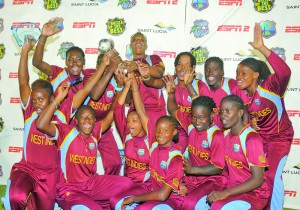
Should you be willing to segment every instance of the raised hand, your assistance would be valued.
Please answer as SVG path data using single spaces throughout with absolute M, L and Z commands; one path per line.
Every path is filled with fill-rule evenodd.
M 22 51 L 24 51 L 28 53 L 31 49 L 32 51 L 33 46 L 34 46 L 36 41 L 33 37 L 29 35 L 28 37 L 28 41 L 26 43 L 25 41 L 22 47 Z
M 137 67 L 138 65 L 138 70 L 143 80 L 146 80 L 150 78 L 150 68 L 149 70 L 150 66 L 147 64 L 143 63 L 139 61 L 136 61 Z
M 263 37 L 262 34 L 262 30 L 260 24 L 261 23 L 255 23 L 254 31 L 254 35 L 253 40 L 252 42 L 248 42 L 254 49 L 258 49 L 259 50 L 264 47 Z
M 51 19 L 48 22 L 43 25 L 42 32 L 41 34 L 45 36 L 51 36 L 62 31 L 63 27 L 62 22 L 61 24 L 62 18 L 58 17 L 56 17 Z M 57 26 L 61 23 L 60 27 Z
M 167 92 L 170 94 L 174 94 L 175 92 L 176 87 L 175 86 L 174 80 L 172 75 L 168 74 L 168 75 L 163 76 L 163 78 L 162 78 L 166 85 Z
M 185 85 L 190 84 L 191 84 L 194 78 L 195 74 L 195 66 L 191 67 L 190 65 L 186 64 L 183 66 L 184 70 L 184 83 Z
M 66 83 L 63 83 L 59 86 L 57 90 L 58 90 L 58 95 L 57 93 L 56 99 L 60 101 L 57 103 L 59 103 L 65 99 L 68 94 L 70 86 L 69 87 L 68 83 L 64 82 Z

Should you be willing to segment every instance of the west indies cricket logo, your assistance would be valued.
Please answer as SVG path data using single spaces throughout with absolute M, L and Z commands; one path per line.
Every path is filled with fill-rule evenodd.
M 193 33 L 195 38 L 200 38 L 208 34 L 209 32 L 208 23 L 209 25 L 208 21 L 204 20 L 200 19 L 202 20 L 195 20 L 194 23 L 193 27 L 191 29 L 190 34 Z
M 74 44 L 70 42 L 63 42 L 61 45 L 61 46 L 57 54 L 57 57 L 59 54 L 62 60 L 66 60 L 66 53 L 69 48 L 74 46 Z
M 132 8 L 136 5 L 136 0 L 119 0 L 118 6 L 121 5 L 122 9 L 125 10 Z
M 272 10 L 272 9 L 274 5 L 275 0 L 253 0 L 254 4 L 254 9 L 258 12 L 262 13 L 266 13 Z
M 276 26 L 275 28 L 276 23 L 273 21 L 265 20 L 267 21 L 264 21 L 260 22 L 260 25 L 262 29 L 262 33 L 263 37 L 268 39 L 269 38 L 275 35 L 276 33 Z
M 50 11 L 55 10 L 60 6 L 61 2 L 60 0 L 44 0 L 44 7 L 45 9 Z
M 1 10 L 4 6 L 4 0 L 0 0 L 0 8 Z
M 200 11 L 206 9 L 209 5 L 208 0 L 192 0 L 192 7 L 197 10 Z
M 193 54 L 196 59 L 196 63 L 199 64 L 203 64 L 206 60 L 208 57 L 209 52 L 208 51 L 206 47 L 202 47 L 200 46 L 196 48 L 192 48 L 191 51 L 192 55 Z
M 107 30 L 109 34 L 116 36 L 123 34 L 125 30 L 126 24 L 125 20 L 123 19 L 117 18 L 113 18 L 115 19 L 109 19 L 107 23 L 106 22 L 107 28 Z
M 4 44 L 0 44 L 0 61 L 5 55 L 5 48 Z
M 270 49 L 274 52 L 281 58 L 285 61 L 286 59 L 286 55 L 285 54 L 286 50 L 283 48 L 275 47 L 277 48 L 272 48 Z

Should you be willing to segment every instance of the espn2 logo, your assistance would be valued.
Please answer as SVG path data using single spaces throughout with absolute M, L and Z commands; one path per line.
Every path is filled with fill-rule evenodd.
M 95 28 L 95 22 L 74 22 L 73 24 L 73 28 Z

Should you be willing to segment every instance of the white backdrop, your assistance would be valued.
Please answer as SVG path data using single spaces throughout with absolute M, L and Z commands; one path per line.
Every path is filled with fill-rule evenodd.
M 284 172 L 283 178 L 285 183 L 285 207 L 300 209 L 300 160 L 299 156 L 300 150 L 300 96 L 300 4 L 300 0 L 253 0 L 139 0 L 27 0 L 0 0 L 0 159 L 0 184 L 6 184 L 13 163 L 20 160 L 22 151 L 23 119 L 19 99 L 17 73 L 20 49 L 13 37 L 11 30 L 11 25 L 17 25 L 21 22 L 33 22 L 41 26 L 52 17 L 58 16 L 64 18 L 64 31 L 48 39 L 43 59 L 50 64 L 64 66 L 63 52 L 67 46 L 74 45 L 81 47 L 86 53 L 86 68 L 95 67 L 98 43 L 101 38 L 110 38 L 114 40 L 116 48 L 125 60 L 128 55 L 127 47 L 130 41 L 130 36 L 139 30 L 148 37 L 148 54 L 157 54 L 161 56 L 166 66 L 166 72 L 174 73 L 174 60 L 177 54 L 183 51 L 190 51 L 193 47 L 198 63 L 196 71 L 203 72 L 203 63 L 207 57 L 214 56 L 220 57 L 224 60 L 226 77 L 234 77 L 237 64 L 247 56 L 260 56 L 248 46 L 248 41 L 252 41 L 254 22 L 261 22 L 267 27 L 271 26 L 273 30 L 265 39 L 265 44 L 283 56 L 292 70 L 292 76 L 285 97 L 286 107 L 294 127 L 295 133 L 293 144 Z M 31 82 L 38 78 L 38 70 L 29 65 Z M 29 58 L 31 65 L 32 54 Z

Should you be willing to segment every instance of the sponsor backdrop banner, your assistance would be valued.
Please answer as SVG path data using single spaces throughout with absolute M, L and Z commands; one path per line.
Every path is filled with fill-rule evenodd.
M 12 164 L 20 160 L 23 147 L 23 119 L 20 104 L 17 74 L 20 52 L 20 44 L 23 40 L 16 41 L 14 35 L 31 28 L 42 28 L 43 24 L 53 17 L 62 17 L 64 21 L 64 30 L 48 39 L 43 57 L 46 62 L 63 67 L 65 62 L 65 52 L 67 48 L 74 45 L 82 48 L 86 55 L 86 68 L 95 68 L 98 51 L 98 43 L 100 39 L 109 38 L 114 40 L 116 48 L 123 59 L 130 59 L 131 53 L 128 47 L 131 35 L 138 31 L 142 32 L 147 36 L 148 42 L 147 54 L 158 54 L 164 62 L 168 73 L 174 73 L 174 60 L 177 54 L 183 51 L 192 51 L 197 60 L 196 71 L 203 73 L 204 63 L 208 57 L 217 56 L 224 60 L 225 76 L 235 78 L 236 66 L 243 59 L 250 56 L 261 58 L 263 57 L 252 49 L 248 42 L 253 40 L 253 27 L 255 22 L 260 22 L 264 30 L 265 44 L 271 48 L 285 60 L 292 69 L 292 76 L 285 95 L 286 108 L 294 127 L 295 133 L 291 151 L 283 175 L 285 186 L 285 207 L 300 209 L 300 161 L 299 157 L 300 149 L 300 96 L 300 4 L 299 0 L 280 1 L 275 0 L 151 0 L 11 0 L 0 0 L 0 184 L 5 184 L 9 176 Z M 39 71 L 31 66 L 32 52 L 29 58 L 30 83 L 40 76 Z

